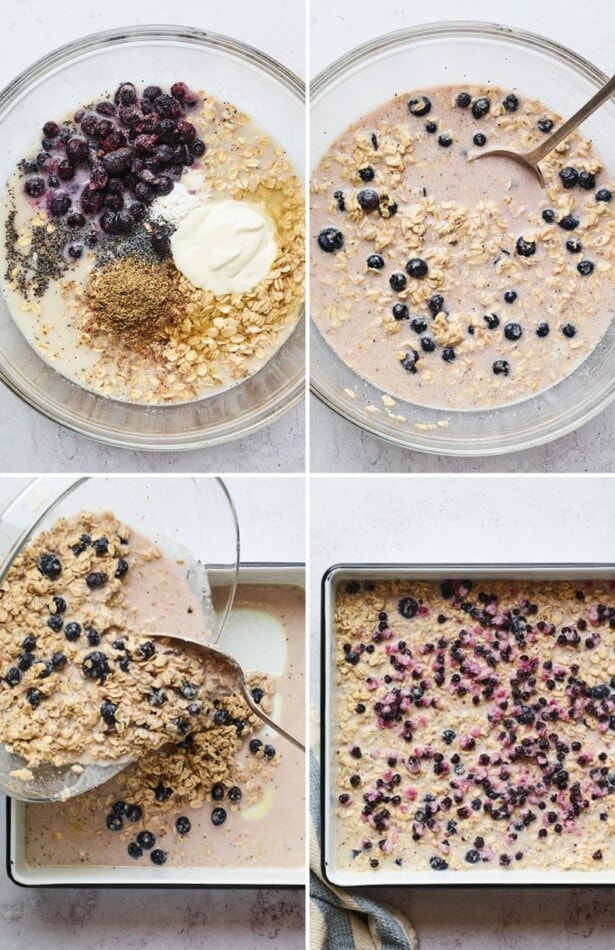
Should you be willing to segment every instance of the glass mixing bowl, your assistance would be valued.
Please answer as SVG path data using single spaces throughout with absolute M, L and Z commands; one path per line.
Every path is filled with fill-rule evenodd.
M 287 151 L 300 175 L 304 167 L 304 84 L 286 68 L 259 51 L 230 38 L 185 27 L 141 26 L 93 34 L 57 49 L 31 66 L 0 93 L 0 134 L 4 143 L 0 156 L 0 181 L 5 182 L 30 142 L 36 138 L 44 121 L 92 99 L 126 79 L 169 85 L 180 79 L 236 104 L 264 126 Z M 13 321 L 0 294 L 0 379 L 26 402 L 50 418 L 75 431 L 105 443 L 143 450 L 184 450 L 217 444 L 245 436 L 272 422 L 300 400 L 304 392 L 305 367 L 304 314 L 288 338 L 261 370 L 232 389 L 185 404 L 156 407 L 126 403 L 88 392 L 50 368 L 28 344 Z
M 358 118 L 395 95 L 443 84 L 490 84 L 520 91 L 523 96 L 536 97 L 564 116 L 572 115 L 609 77 L 577 54 L 543 37 L 496 24 L 473 22 L 449 22 L 426 25 L 385 35 L 346 54 L 317 76 L 311 85 L 311 164 L 314 168 L 330 143 Z M 489 410 L 456 411 L 428 409 L 397 399 L 394 412 L 407 420 L 392 420 L 384 411 L 381 392 L 354 373 L 334 353 L 314 325 L 311 329 L 310 359 L 312 391 L 334 411 L 372 434 L 410 449 L 442 455 L 469 456 L 497 454 L 524 449 L 556 439 L 582 425 L 602 411 L 615 398 L 615 320 L 600 344 L 575 372 L 545 392 L 517 404 Z M 608 170 L 615 174 L 615 100 L 610 100 L 582 126 L 582 133 L 592 139 Z M 310 247 L 315 247 L 316 234 L 309 235 Z M 604 302 L 613 311 L 613 302 Z
M 202 600 L 204 629 L 214 644 L 219 638 L 234 600 L 239 564 L 239 529 L 235 510 L 226 486 L 220 479 L 210 476 L 186 477 L 44 476 L 33 479 L 24 479 L 22 488 L 0 512 L 0 588 L 14 560 L 34 536 L 49 528 L 61 517 L 71 517 L 84 510 L 102 513 L 108 511 L 158 545 L 172 560 L 180 559 L 182 572 L 194 593 Z M 25 800 L 36 800 L 25 781 L 9 773 L 20 764 L 0 745 L 0 791 Z M 71 786 L 80 791 L 79 782 L 96 776 L 74 776 Z M 55 789 L 55 776 L 52 768 L 48 779 Z M 101 779 L 108 777 L 108 772 L 102 771 Z

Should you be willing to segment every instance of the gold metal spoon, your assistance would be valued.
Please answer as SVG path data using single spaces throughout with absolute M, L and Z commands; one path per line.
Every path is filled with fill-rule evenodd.
M 615 76 L 613 76 L 593 97 L 559 128 L 537 147 L 528 153 L 520 153 L 511 149 L 497 148 L 479 152 L 473 152 L 468 155 L 468 160 L 472 161 L 490 157 L 505 157 L 517 161 L 531 170 L 536 176 L 541 186 L 546 187 L 539 162 L 547 155 L 564 139 L 572 132 L 602 104 L 615 93 Z

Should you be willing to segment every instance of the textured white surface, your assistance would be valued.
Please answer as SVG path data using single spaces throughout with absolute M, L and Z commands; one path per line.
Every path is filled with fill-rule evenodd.
M 86 34 L 113 27 L 151 23 L 180 24 L 227 34 L 263 50 L 301 76 L 305 75 L 305 50 L 303 23 L 295 5 L 272 0 L 263 5 L 247 0 L 227 0 L 223 3 L 206 3 L 181 6 L 164 0 L 103 0 L 64 0 L 61 5 L 39 0 L 24 0 L 6 7 L 2 28 L 2 55 L 0 59 L 0 88 L 4 87 L 23 69 L 54 48 Z M 272 425 L 250 437 L 226 445 L 184 453 L 145 453 L 104 446 L 72 433 L 38 414 L 0 384 L 0 439 L 3 449 L 0 467 L 3 471 L 167 472 L 202 471 L 292 472 L 303 470 L 305 433 L 303 403 L 296 407 Z
M 399 0 L 381 0 L 377 5 L 367 0 L 311 0 L 311 34 L 319 39 L 310 46 L 310 74 L 314 75 L 350 49 L 379 35 L 421 23 L 453 19 L 497 22 L 542 34 L 573 49 L 610 74 L 615 67 L 612 52 L 612 34 L 615 23 L 615 7 L 612 0 L 586 0 L 581 5 L 572 0 L 516 0 L 512 3 L 501 0 L 430 0 L 430 4 L 404 3 Z M 311 425 L 311 470 L 318 472 L 445 472 L 612 471 L 615 461 L 615 407 L 611 407 L 582 429 L 556 442 L 524 452 L 478 460 L 430 456 L 390 445 L 347 422 L 312 397 L 310 405 Z
M 210 950 L 260 950 L 275 943 L 276 950 L 299 950 L 303 947 L 304 891 L 261 890 L 163 891 L 84 889 L 49 890 L 21 889 L 10 883 L 3 868 L 0 874 L 0 946 L 6 950 L 23 950 L 27 946 L 40 950 L 112 950 L 195 950 L 206 947 Z M 243 561 L 282 560 L 300 562 L 304 559 L 304 478 L 231 477 L 225 480 L 239 513 Z M 0 477 L 0 508 L 20 486 L 23 480 L 12 477 Z M 5 854 L 4 798 L 0 795 L 0 858 Z
M 531 476 L 430 477 L 418 475 L 410 479 L 402 477 L 312 478 L 310 491 L 311 579 L 310 617 L 311 657 L 319 657 L 319 583 L 325 570 L 334 563 L 383 562 L 407 563 L 452 562 L 614 562 L 615 483 L 613 477 Z M 412 889 L 373 889 L 381 899 L 402 906 L 416 927 L 420 938 L 420 950 L 611 950 L 615 947 L 615 909 L 609 889 L 588 888 Z M 319 663 L 312 661 L 312 700 L 316 702 L 319 689 Z

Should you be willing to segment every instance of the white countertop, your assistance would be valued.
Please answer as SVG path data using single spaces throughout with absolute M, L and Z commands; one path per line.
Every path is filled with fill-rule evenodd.
M 548 36 L 582 54 L 609 74 L 615 69 L 612 41 L 615 24 L 615 7 L 612 0 L 539 0 L 458 0 L 430 0 L 429 4 L 379 0 L 377 5 L 369 0 L 311 0 L 311 28 L 317 42 L 312 41 L 310 56 L 310 75 L 315 75 L 345 52 L 379 35 L 421 23 L 453 19 L 498 22 Z M 615 406 L 611 407 L 580 430 L 551 444 L 523 452 L 481 459 L 456 459 L 413 452 L 387 443 L 354 426 L 312 397 L 310 403 L 311 431 L 310 470 L 319 472 L 448 472 L 611 471 L 615 462 Z
M 18 888 L 9 881 L 3 866 L 0 872 L 0 946 L 9 950 L 83 950 L 86 946 L 91 950 L 199 950 L 260 950 L 275 944 L 276 950 L 300 950 L 304 945 L 304 894 L 302 890 L 137 890 L 72 889 L 44 890 Z M 304 479 L 300 477 L 273 478 L 258 477 L 230 477 L 225 480 L 237 508 L 241 534 L 243 561 L 281 561 L 300 562 L 304 560 Z M 0 508 L 22 483 L 23 479 L 0 477 Z M 5 854 L 4 797 L 0 796 L 0 861 Z
M 421 475 L 408 478 L 403 476 L 340 478 L 315 477 L 311 479 L 310 498 L 311 523 L 310 612 L 312 703 L 317 702 L 319 684 L 320 582 L 326 569 L 336 563 L 383 562 L 406 563 L 615 562 L 615 495 L 613 478 L 603 476 L 581 479 L 571 476 L 488 476 L 435 478 Z M 609 888 L 461 888 L 425 888 L 373 889 L 379 898 L 403 907 L 419 933 L 421 950 L 612 950 L 615 945 L 615 912 Z
M 103 0 L 65 0 L 56 4 L 43 0 L 24 0 L 18 4 L 7 5 L 2 26 L 2 55 L 0 59 L 0 88 L 4 87 L 21 71 L 41 56 L 58 46 L 89 33 L 119 26 L 170 22 L 227 34 L 263 50 L 301 76 L 305 76 L 305 48 L 303 24 L 293 5 L 274 1 L 258 5 L 249 0 L 227 0 L 223 3 L 198 3 L 182 6 L 163 0 Z M 305 463 L 304 405 L 300 404 L 270 426 L 249 437 L 225 445 L 183 453 L 148 453 L 105 446 L 75 434 L 40 415 L 0 383 L 0 442 L 4 448 L 0 469 L 13 472 L 79 471 L 92 472 L 291 472 L 302 471 Z M 275 9 L 275 15 L 267 14 L 266 7 Z

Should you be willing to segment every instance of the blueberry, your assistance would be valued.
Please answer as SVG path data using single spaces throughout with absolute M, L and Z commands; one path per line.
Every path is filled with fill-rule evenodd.
M 550 331 L 549 324 L 546 322 L 542 322 L 536 327 L 536 332 L 537 336 L 543 338 L 547 336 Z
M 202 703 L 198 701 L 192 703 L 188 705 L 187 710 L 188 714 L 192 716 L 196 717 L 200 715 L 202 711 Z
M 62 565 L 59 559 L 55 555 L 45 554 L 40 557 L 37 564 L 38 569 L 41 574 L 52 580 L 54 580 L 58 578 L 62 572 Z
M 579 175 L 577 170 L 570 166 L 566 166 L 559 172 L 559 176 L 565 189 L 569 189 L 575 186 L 578 181 Z
M 26 692 L 26 698 L 29 703 L 33 709 L 37 708 L 39 706 L 42 699 L 42 694 L 38 689 L 32 688 Z
M 120 817 L 124 816 L 126 812 L 126 804 L 123 800 L 118 800 L 113 804 L 112 809 L 112 813 Z
M 587 276 L 591 274 L 594 269 L 594 265 L 591 261 L 587 260 L 581 260 L 577 265 L 577 269 L 579 273 L 583 276 Z
M 402 598 L 398 603 L 397 608 L 403 618 L 410 619 L 418 613 L 419 605 L 415 599 L 411 597 Z
M 122 558 L 118 558 L 116 569 L 114 575 L 117 578 L 121 578 L 125 576 L 129 569 L 129 565 L 127 561 Z
M 108 553 L 109 543 L 108 539 L 106 537 L 102 537 L 97 539 L 92 542 L 92 547 L 98 556 L 102 556 Z
M 428 308 L 432 315 L 435 316 L 443 309 L 444 303 L 444 299 L 442 295 L 438 294 L 433 294 L 430 298 L 428 304 Z
M 561 328 L 564 336 L 568 338 L 573 338 L 576 334 L 576 328 L 571 324 L 566 324 Z
M 56 614 L 49 617 L 46 622 L 48 627 L 54 632 L 58 632 L 62 629 L 63 623 L 62 617 Z
M 442 734 L 442 738 L 446 745 L 450 745 L 456 737 L 456 733 L 451 729 L 445 729 Z
M 167 701 L 167 697 L 166 693 L 162 690 L 154 686 L 150 691 L 148 695 L 148 701 L 151 706 L 155 707 L 159 707 L 163 705 Z
M 201 140 L 197 138 L 192 141 L 189 146 L 191 152 L 193 156 L 198 158 L 202 156 L 205 152 L 206 148 L 205 143 Z
M 372 211 L 378 208 L 380 202 L 378 193 L 373 189 L 369 188 L 367 189 L 363 189 L 357 193 L 357 201 L 360 207 L 365 211 Z
M 223 800 L 225 793 L 225 789 L 222 783 L 215 783 L 212 787 L 211 792 L 211 796 L 214 801 L 219 801 Z
M 498 327 L 500 322 L 499 317 L 494 312 L 489 314 L 485 314 L 483 318 L 486 324 L 489 329 L 494 329 Z
M 393 290 L 399 292 L 405 289 L 407 282 L 406 276 L 401 272 L 396 272 L 391 275 L 389 281 L 390 285 Z
M 137 822 L 141 819 L 143 814 L 142 809 L 139 805 L 135 804 L 131 804 L 126 806 L 125 816 L 127 820 L 133 822 Z
M 137 859 L 141 858 L 143 854 L 143 850 L 138 844 L 134 842 L 129 842 L 127 849 L 128 853 L 132 858 Z
M 596 192 L 595 200 L 599 202 L 611 202 L 612 194 L 610 190 L 606 188 L 602 188 Z
M 14 686 L 18 685 L 22 678 L 22 674 L 20 670 L 16 667 L 11 667 L 6 673 L 5 680 L 10 686 Z
M 438 871 L 445 870 L 448 868 L 448 862 L 437 856 L 430 857 L 430 864 L 431 868 Z
M 437 125 L 436 123 L 432 121 L 428 121 L 425 125 L 425 129 L 428 134 L 434 134 L 437 130 Z
M 263 747 L 263 742 L 257 738 L 253 738 L 249 744 L 249 748 L 252 753 L 255 754 Z
M 99 651 L 95 651 L 86 655 L 82 663 L 82 672 L 87 678 L 98 679 L 104 682 L 110 671 L 107 660 L 106 655 Z
M 34 658 L 32 654 L 27 652 L 21 654 L 18 658 L 17 664 L 18 668 L 21 672 L 25 672 L 32 667 L 34 662 Z
M 156 841 L 154 834 L 147 830 L 145 830 L 136 835 L 136 840 L 140 847 L 146 850 L 150 850 L 154 845 Z
M 423 336 L 420 341 L 422 350 L 425 352 L 433 352 L 436 347 L 436 342 L 432 337 L 428 336 Z
M 410 99 L 407 104 L 408 110 L 412 115 L 421 117 L 430 113 L 431 109 L 431 101 L 426 96 L 422 95 Z
M 504 99 L 502 103 L 506 111 L 511 112 L 511 113 L 517 111 L 519 105 L 519 101 L 516 95 L 511 93 L 507 95 Z
M 104 722 L 109 726 L 115 724 L 115 714 L 117 710 L 118 706 L 109 699 L 105 699 L 100 706 L 100 714 Z
M 536 242 L 530 241 L 526 241 L 523 237 L 519 237 L 516 243 L 516 251 L 519 256 L 529 257 L 535 254 L 536 248 Z
M 219 807 L 214 809 L 213 810 L 211 816 L 212 823 L 216 826 L 221 826 L 226 820 L 227 816 L 226 809 Z
M 167 852 L 161 849 L 156 849 L 151 852 L 150 857 L 151 860 L 155 865 L 160 866 L 166 862 L 167 858 Z
M 464 91 L 459 93 L 456 99 L 456 103 L 459 108 L 465 109 L 469 107 L 471 103 L 471 97 L 470 93 Z
M 493 370 L 494 374 L 499 375 L 503 375 L 507 376 L 509 373 L 509 363 L 505 360 L 501 359 L 497 360 L 493 363 Z
M 538 126 L 539 130 L 545 133 L 551 132 L 554 126 L 554 121 L 546 117 L 543 117 L 538 120 Z
M 181 685 L 180 689 L 180 693 L 182 697 L 189 700 L 194 699 L 197 694 L 197 689 L 194 685 L 187 681 Z
M 36 648 L 37 642 L 36 638 L 32 635 L 27 635 L 22 642 L 22 647 L 24 651 L 29 653 L 33 652 Z
M 120 831 L 123 826 L 123 822 L 122 817 L 111 812 L 106 819 L 106 824 L 108 829 L 112 831 Z
M 337 203 L 338 210 L 342 212 L 346 211 L 346 207 L 344 194 L 342 190 L 337 190 L 333 193 L 333 197 L 336 199 Z
M 50 212 L 53 217 L 61 217 L 68 212 L 72 204 L 70 196 L 63 192 L 57 192 L 53 197 L 50 204 Z
M 591 190 L 595 187 L 596 183 L 595 175 L 587 171 L 580 171 L 578 179 L 578 183 L 580 187 L 587 190 Z
M 522 330 L 521 326 L 517 323 L 512 322 L 505 325 L 504 330 L 504 334 L 507 339 L 511 341 L 516 341 L 520 339 L 522 335 Z
M 59 651 L 54 653 L 51 658 L 51 662 L 54 669 L 60 669 L 67 665 L 67 659 L 66 655 Z
M 229 719 L 229 715 L 228 710 L 224 709 L 219 709 L 214 713 L 213 720 L 216 725 L 225 725 Z
M 382 256 L 378 254 L 372 254 L 367 259 L 367 268 L 379 270 L 384 267 L 384 260 Z
M 404 357 L 400 361 L 402 367 L 407 371 L 413 373 L 417 373 L 417 364 L 419 357 L 419 353 L 415 350 L 411 351 L 407 351 Z
M 107 583 L 107 575 L 101 572 L 90 572 L 86 578 L 86 584 L 90 590 L 100 589 Z
M 409 319 L 409 309 L 407 305 L 402 303 L 397 303 L 393 304 L 392 313 L 395 320 L 400 320 Z
M 42 177 L 34 177 L 26 180 L 24 187 L 25 192 L 31 197 L 41 197 L 45 191 L 45 183 Z
M 475 864 L 479 862 L 481 858 L 479 851 L 475 850 L 476 849 L 471 849 L 466 853 L 465 858 L 466 861 L 471 864 Z
M 373 180 L 375 173 L 373 167 L 367 166 L 358 170 L 358 174 L 361 180 L 365 182 Z
M 481 147 L 485 145 L 487 141 L 486 136 L 481 132 L 477 132 L 473 137 L 473 142 L 477 147 Z
M 504 297 L 504 301 L 509 304 L 512 304 L 516 300 L 518 295 L 515 291 L 511 289 L 505 292 Z
M 438 142 L 441 147 L 446 148 L 451 147 L 453 140 L 449 132 L 443 132 L 438 138 Z
M 48 678 L 52 674 L 54 669 L 51 661 L 45 659 L 45 660 L 36 661 L 38 665 L 42 667 L 38 675 L 38 679 L 44 678 Z
M 191 831 L 191 823 L 189 819 L 185 816 L 181 816 L 177 818 L 175 825 L 178 833 L 183 836 L 187 834 Z
M 331 227 L 321 231 L 318 237 L 318 244 L 321 249 L 322 250 L 328 253 L 332 253 L 341 249 L 344 244 L 344 238 L 342 232 L 335 228 Z
M 542 215 L 543 220 L 548 223 L 552 223 L 555 219 L 556 215 L 554 210 L 550 208 L 546 208 L 548 209 L 543 210 Z
M 100 644 L 102 638 L 100 633 L 94 628 L 90 628 L 87 633 L 87 641 L 90 646 L 96 646 Z
M 160 783 L 153 789 L 155 800 L 158 802 L 164 802 L 168 800 L 173 794 L 173 789 L 169 786 L 165 786 L 162 782 L 158 782 Z
M 242 796 L 241 789 L 237 786 L 233 786 L 229 789 L 228 796 L 229 800 L 233 802 L 237 802 L 241 800 Z
M 274 758 L 276 754 L 275 748 L 269 744 L 264 745 L 264 757 L 270 760 Z
M 146 641 L 138 645 L 136 652 L 137 656 L 141 658 L 148 659 L 155 654 L 156 650 L 155 644 L 151 641 Z
M 418 258 L 411 258 L 406 265 L 406 270 L 408 275 L 416 279 L 420 279 L 426 276 L 428 273 L 429 268 L 425 260 Z
M 69 641 L 73 642 L 77 640 L 81 635 L 82 629 L 80 624 L 76 622 L 70 622 L 65 626 L 64 631 L 65 638 Z
M 265 694 L 263 689 L 259 687 L 255 687 L 251 689 L 252 697 L 255 703 L 259 705 Z
M 580 253 L 582 249 L 582 245 L 579 239 L 575 238 L 571 238 L 566 241 L 566 246 L 567 250 L 571 253 Z
M 476 119 L 480 119 L 490 111 L 490 101 L 488 97 L 480 97 L 475 100 L 472 106 L 472 114 Z
M 579 219 L 571 215 L 566 215 L 558 222 L 559 226 L 566 231 L 570 231 L 575 229 L 579 224 Z
M 455 352 L 453 347 L 445 347 L 442 352 L 442 359 L 447 362 L 451 362 L 455 360 L 456 356 Z
M 421 334 L 427 330 L 427 324 L 425 320 L 421 317 L 415 317 L 411 323 L 411 327 L 416 333 Z

